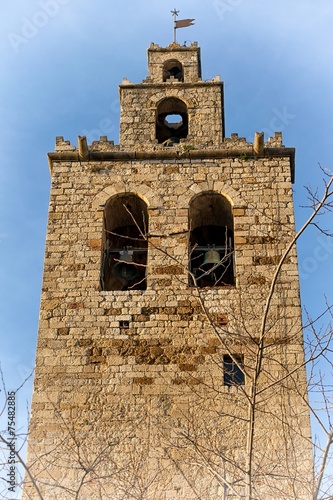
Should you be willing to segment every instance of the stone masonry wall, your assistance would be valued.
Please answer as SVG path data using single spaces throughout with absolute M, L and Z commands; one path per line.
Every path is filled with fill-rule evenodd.
M 181 62 L 184 69 L 184 83 L 192 82 L 191 83 L 201 80 L 201 72 L 200 49 L 196 43 L 191 44 L 189 47 L 182 47 L 177 44 L 172 44 L 166 48 L 162 48 L 158 45 L 152 43 L 148 51 L 148 67 L 149 73 L 147 82 L 161 83 L 163 64 L 171 59 L 177 60 Z
M 250 156 L 213 159 L 192 159 L 185 156 L 177 159 L 118 161 L 53 161 L 52 182 L 33 402 L 29 443 L 29 464 L 37 479 L 42 481 L 45 499 L 71 498 L 80 487 L 80 499 L 109 498 L 137 498 L 158 500 L 218 498 L 225 487 L 206 467 L 209 454 L 210 468 L 223 469 L 227 478 L 238 475 L 230 464 L 219 461 L 213 451 L 224 449 L 230 458 L 242 464 L 244 460 L 246 398 L 243 389 L 223 386 L 222 355 L 229 352 L 242 354 L 249 369 L 253 365 L 265 301 L 275 268 L 294 233 L 289 157 L 258 157 Z M 308 445 L 292 443 L 285 450 L 281 443 L 283 428 L 280 417 L 287 400 L 289 409 L 283 420 L 300 435 L 309 436 L 308 414 L 301 396 L 305 390 L 305 370 L 297 371 L 289 385 L 298 387 L 300 392 L 287 392 L 288 380 L 282 389 L 273 383 L 303 362 L 303 352 L 296 253 L 292 251 L 279 278 L 268 321 L 267 354 L 260 384 L 274 384 L 262 399 L 266 411 L 257 415 L 261 433 L 255 436 L 256 463 L 262 474 L 277 467 L 282 477 L 291 462 L 299 474 L 299 498 L 311 498 L 303 487 L 310 468 L 303 455 L 309 452 Z M 104 292 L 99 289 L 104 206 L 109 198 L 120 193 L 135 193 L 147 203 L 149 216 L 149 243 L 146 291 Z M 187 283 L 188 207 L 193 196 L 211 190 L 226 197 L 233 206 L 236 285 L 197 291 Z M 282 498 L 266 496 L 271 487 L 285 492 L 284 498 L 293 498 L 287 478 L 274 485 L 258 481 L 257 498 Z M 209 443 L 211 452 L 204 456 L 197 453 L 194 438 L 200 443 Z M 38 498 L 32 485 L 25 489 L 30 498 Z M 114 149 L 103 142 L 94 149 Z M 235 491 L 242 491 L 235 481 Z M 223 345 L 215 332 L 224 338 Z
M 187 85 L 176 83 L 167 86 L 162 84 L 158 86 L 149 84 L 133 85 L 129 83 L 120 85 L 120 97 L 122 109 L 126 109 L 126 113 L 122 113 L 120 123 L 120 146 L 126 150 L 151 148 L 153 144 L 157 144 L 155 127 L 157 106 L 160 101 L 169 97 L 177 97 L 187 104 L 189 115 L 189 130 L 187 142 L 191 147 L 221 146 L 223 137 L 223 118 L 221 105 L 222 99 L 221 95 L 223 87 L 222 82 L 214 81 Z M 199 102 L 204 102 L 204 106 L 199 106 Z M 145 106 L 141 105 L 145 101 Z

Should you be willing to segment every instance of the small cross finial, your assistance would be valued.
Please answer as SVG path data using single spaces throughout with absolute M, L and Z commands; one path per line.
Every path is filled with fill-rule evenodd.
M 176 20 L 178 15 L 180 11 L 175 8 L 172 12 L 171 10 L 171 12 L 174 17 L 174 43 L 176 43 L 176 25 L 177 21 Z

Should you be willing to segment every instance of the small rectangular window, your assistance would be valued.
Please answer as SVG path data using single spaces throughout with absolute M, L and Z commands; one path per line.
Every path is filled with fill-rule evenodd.
M 244 385 L 245 381 L 244 368 L 244 356 L 240 355 L 233 355 L 232 357 L 229 355 L 223 355 L 223 362 L 224 384 L 225 386 Z
M 129 327 L 129 321 L 121 320 L 120 319 L 119 324 L 120 329 L 128 329 Z

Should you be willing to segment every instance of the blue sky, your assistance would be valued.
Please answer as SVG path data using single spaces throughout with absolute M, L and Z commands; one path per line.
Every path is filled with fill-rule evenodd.
M 252 141 L 255 132 L 264 130 L 266 136 L 281 129 L 285 146 L 296 147 L 295 205 L 297 226 L 301 225 L 309 212 L 298 207 L 308 204 L 304 186 L 322 187 L 323 174 L 317 165 L 333 170 L 333 94 L 332 90 L 333 74 L 333 4 L 331 0 L 278 0 L 192 0 L 164 1 L 130 0 L 126 2 L 112 2 L 105 0 L 10 0 L 3 5 L 0 23 L 0 114 L 2 124 L 0 138 L 1 154 L 0 171 L 0 308 L 1 360 L 8 389 L 17 387 L 34 366 L 50 181 L 46 154 L 54 149 L 55 136 L 60 135 L 76 144 L 78 135 L 87 135 L 90 142 L 103 134 L 118 143 L 119 106 L 118 101 L 118 85 L 124 76 L 137 83 L 147 76 L 146 50 L 152 41 L 166 47 L 173 40 L 173 19 L 170 12 L 175 7 L 180 10 L 180 18 L 195 18 L 195 26 L 178 31 L 178 42 L 198 42 L 202 50 L 203 79 L 209 79 L 219 74 L 225 83 L 226 136 L 236 132 Z M 332 303 L 333 246 L 313 229 L 299 243 L 299 262 L 302 279 L 302 303 L 314 316 L 321 311 L 324 295 Z M 31 390 L 29 384 L 21 392 L 19 398 L 20 419 L 24 420 L 25 402 Z M 332 216 L 322 218 L 323 225 L 332 231 Z

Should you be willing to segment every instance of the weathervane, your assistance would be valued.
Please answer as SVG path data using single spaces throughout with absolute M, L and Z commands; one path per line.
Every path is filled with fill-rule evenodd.
M 179 12 L 176 8 L 172 11 L 171 12 L 174 17 L 174 43 L 178 43 L 176 41 L 176 31 L 178 28 L 182 28 L 192 26 L 194 23 L 195 19 L 188 19 L 178 20 L 177 22 L 177 18 L 180 11 Z

